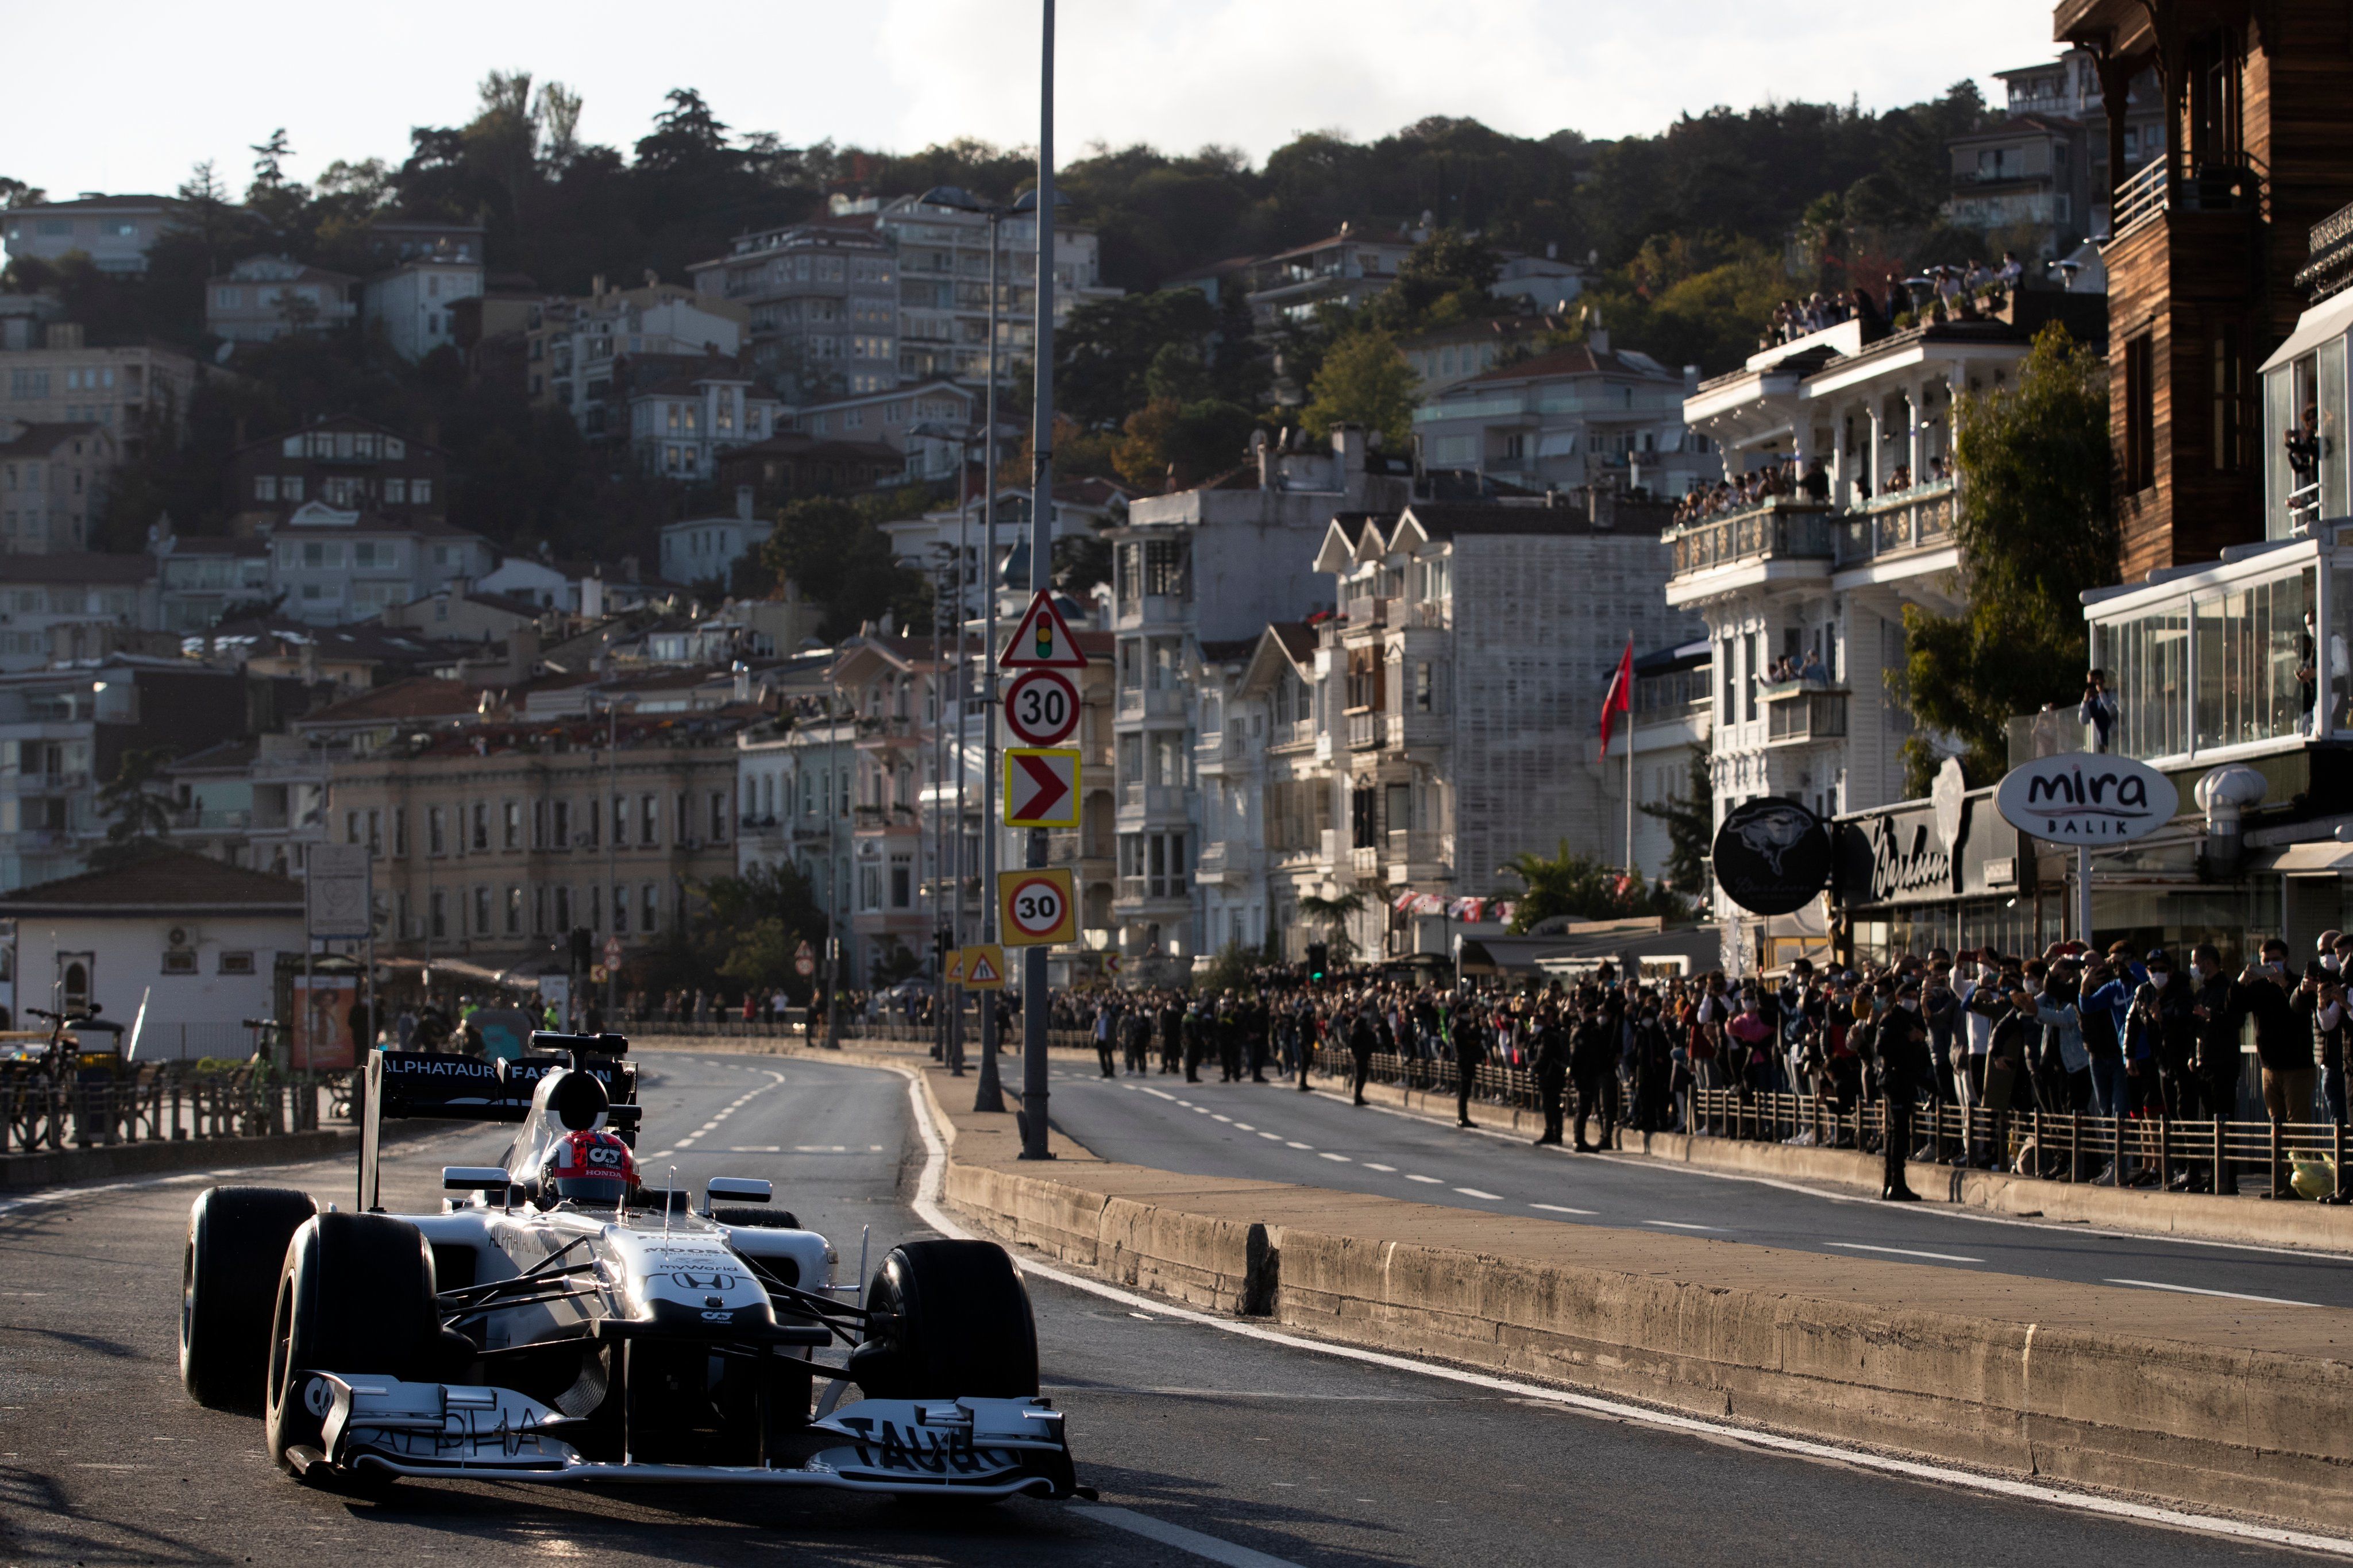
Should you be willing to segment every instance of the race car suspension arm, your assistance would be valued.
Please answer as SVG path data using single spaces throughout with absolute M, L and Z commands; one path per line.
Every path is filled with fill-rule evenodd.
M 787 1283 L 761 1267 L 757 1261 L 748 1258 L 744 1260 L 775 1301 L 800 1314 L 817 1319 L 849 1346 L 860 1342 L 871 1319 L 868 1310 L 862 1307 L 821 1297 Z

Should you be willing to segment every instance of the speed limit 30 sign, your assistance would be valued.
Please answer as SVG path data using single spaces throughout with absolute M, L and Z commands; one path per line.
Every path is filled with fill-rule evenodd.
M 1068 868 L 1003 871 L 998 878 L 1001 942 L 1004 946 L 1035 946 L 1065 944 L 1074 942 L 1077 936 L 1073 876 Z
M 1056 746 L 1076 728 L 1080 711 L 1077 687 L 1070 675 L 1057 668 L 1032 668 L 1022 671 L 1007 689 L 1003 701 L 1008 731 L 1024 745 L 1041 748 Z

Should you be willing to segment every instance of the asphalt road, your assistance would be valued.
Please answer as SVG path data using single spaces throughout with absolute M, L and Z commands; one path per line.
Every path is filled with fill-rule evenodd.
M 1839 1563 L 1867 1552 L 1873 1562 L 2187 1564 L 2293 1555 L 2282 1549 L 1924 1482 L 1572 1411 L 1542 1401 L 1263 1342 L 1032 1278 L 1048 1391 L 1067 1410 L 1082 1481 L 1100 1489 L 1103 1502 L 948 1509 L 807 1491 L 670 1488 L 585 1493 L 476 1483 L 404 1484 L 376 1502 L 301 1489 L 269 1465 L 254 1420 L 195 1408 L 178 1389 L 174 1344 L 179 1259 L 187 1202 L 206 1178 L 195 1177 L 0 1201 L 0 1563 L 512 1563 L 519 1556 L 618 1563 Z M 900 1079 L 817 1061 L 658 1054 L 649 1058 L 647 1162 L 694 1183 L 717 1173 L 771 1176 L 785 1202 L 854 1261 L 860 1227 L 871 1226 L 875 1250 L 925 1231 L 909 1206 L 922 1157 Z M 391 1145 L 386 1186 L 394 1205 L 430 1205 L 438 1165 L 494 1159 L 504 1131 L 470 1128 Z M 315 1163 L 228 1178 L 286 1180 L 347 1202 L 349 1169 Z M 1112 1088 L 1105 1101 L 1150 1099 Z
M 1092 1063 L 1055 1067 L 1051 1121 L 1102 1158 L 1181 1172 L 1293 1182 L 1476 1209 L 1535 1214 L 1564 1223 L 1662 1230 L 1738 1242 L 1983 1271 L 2273 1301 L 2353 1308 L 2353 1258 L 2286 1249 L 2235 1247 L 2088 1230 L 2086 1226 L 1995 1216 L 1940 1205 L 1895 1205 L 1797 1185 L 1704 1173 L 1636 1156 L 1578 1155 L 1488 1130 L 1468 1131 L 1374 1106 L 1353 1108 L 1343 1094 L 1298 1092 L 1293 1084 L 1187 1084 L 1179 1075 L 1101 1077 Z

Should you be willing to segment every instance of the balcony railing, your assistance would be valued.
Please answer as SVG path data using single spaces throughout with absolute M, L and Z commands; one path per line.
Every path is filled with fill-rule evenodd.
M 172 813 L 171 825 L 174 831 L 225 831 L 244 830 L 251 825 L 253 814 L 250 810 L 234 810 L 184 808 Z
M 1274 746 L 1311 744 L 1317 739 L 1317 724 L 1312 718 L 1272 725 L 1270 732 L 1269 744 Z
M 1697 520 L 1671 528 L 1665 535 L 1672 552 L 1672 574 L 1680 576 L 1733 563 L 1775 558 L 1830 560 L 1833 548 L 1827 503 L 1776 499 L 1744 511 Z
M 1942 479 L 1879 498 L 1869 508 L 1840 517 L 1836 531 L 1836 563 L 1841 568 L 1920 550 L 1940 548 L 1952 541 L 1957 503 L 1953 481 Z
M 1360 879 L 1371 879 L 1379 877 L 1384 851 L 1379 846 L 1353 847 L 1349 854 L 1352 871 Z
M 1390 867 L 1431 868 L 1443 865 L 1451 858 L 1450 848 L 1445 834 L 1430 829 L 1391 830 L 1387 836 L 1387 858 Z M 1428 873 L 1409 871 L 1409 875 Z
M 2114 195 L 2112 237 L 2119 237 L 2147 219 L 2175 206 L 2189 212 L 2250 212 L 2267 218 L 2271 210 L 2267 171 L 2260 160 L 2244 152 L 2199 154 L 2184 149 L 2171 163 L 2162 155 L 2150 161 L 2118 185 Z
M 1368 595 L 1348 599 L 1343 606 L 1347 623 L 1353 628 L 1384 626 L 1387 622 L 1388 600 Z
M 91 779 L 87 772 L 74 771 L 37 772 L 18 773 L 13 780 L 14 793 L 26 795 L 77 793 L 89 787 Z
M 1788 683 L 1778 688 L 1767 687 L 1761 691 L 1766 702 L 1768 744 L 1801 744 L 1847 736 L 1849 693 L 1843 690 L 1829 690 Z
M 1347 743 L 1351 751 L 1375 750 L 1383 745 L 1386 738 L 1386 715 L 1377 710 L 1352 711 L 1346 715 Z

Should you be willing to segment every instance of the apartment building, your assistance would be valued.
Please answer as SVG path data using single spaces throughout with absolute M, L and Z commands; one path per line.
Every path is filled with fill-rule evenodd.
M 174 439 L 184 430 L 188 404 L 204 370 L 192 357 L 170 349 L 153 346 L 88 348 L 80 324 L 27 315 L 11 319 L 11 327 L 22 322 L 23 332 L 11 331 L 0 352 L 0 418 L 33 424 L 96 424 L 108 432 L 124 461 L 138 456 L 152 433 Z
M 310 426 L 239 444 L 230 456 L 234 530 L 244 534 L 288 523 L 301 508 L 314 503 L 344 510 L 364 510 L 392 522 L 433 523 L 444 519 L 449 495 L 446 456 L 438 447 L 355 416 L 324 416 Z
M 2071 47 L 2058 59 L 1994 73 L 2005 94 L 1999 119 L 1947 143 L 1954 189 L 1945 213 L 1949 223 L 1986 234 L 1989 247 L 2014 249 L 2031 265 L 2068 256 L 2088 237 L 2105 237 L 2108 228 L 2109 141 L 2104 122 L 2100 58 L 2092 50 Z M 2126 121 L 2120 153 L 2127 175 L 2163 150 L 2161 114 L 2153 78 L 2143 76 L 2127 84 Z
M 946 379 L 934 379 L 875 393 L 810 404 L 797 410 L 792 419 L 797 431 L 818 438 L 881 443 L 902 454 L 905 482 L 928 482 L 953 477 L 967 457 L 978 457 L 982 394 Z M 1010 444 L 1000 430 L 1000 452 Z
M 914 197 L 853 200 L 836 195 L 831 208 L 839 217 L 871 214 L 876 233 L 890 244 L 898 261 L 899 381 L 913 384 L 944 376 L 967 384 L 985 381 L 988 335 L 990 221 L 983 215 L 925 205 Z M 1034 215 L 1018 212 L 997 222 L 997 337 L 999 374 L 1006 375 L 1030 353 L 1034 328 L 1037 239 Z M 1118 297 L 1121 290 L 1101 280 L 1099 237 L 1087 226 L 1058 220 L 1053 234 L 1054 317 L 1058 324 L 1082 303 Z
M 117 464 L 118 447 L 105 426 L 89 421 L 37 425 L 0 414 L 0 556 L 86 551 L 105 502 L 107 479 Z
M 1627 749 L 1631 744 L 1634 763 L 1632 862 L 1651 881 L 1666 877 L 1672 848 L 1669 825 L 1648 810 L 1695 800 L 1691 773 L 1695 750 L 1704 770 L 1707 767 L 1714 711 L 1712 659 L 1715 645 L 1703 638 L 1636 650 L 1630 716 L 1616 720 L 1601 769 L 1603 785 L 1616 793 L 1609 826 L 1623 831 Z M 1678 888 L 1687 898 L 1703 895 L 1704 888 Z M 1603 858 L 1613 862 L 1623 859 L 1623 851 Z
M 2117 458 L 2123 577 L 2204 562 L 2286 526 L 2284 512 L 2265 512 L 2263 426 L 2254 372 L 2270 348 L 2294 331 L 2306 301 L 2295 277 L 2307 259 L 2309 233 L 2337 211 L 2353 183 L 2353 158 L 2342 136 L 2329 133 L 2353 93 L 2348 16 L 2334 6 L 2297 0 L 2259 15 L 2207 0 L 2148 8 L 2122 0 L 2066 0 L 2053 10 L 2056 37 L 2101 57 L 2101 102 L 2110 150 L 2112 237 L 2100 251 L 2109 279 L 2112 438 Z M 2162 79 L 2157 110 L 2164 139 L 2157 155 L 2132 168 L 2121 149 L 2135 110 L 2131 84 L 2154 69 Z
M 120 654 L 71 666 L 0 675 L 0 889 L 12 889 L 86 870 L 90 850 L 104 841 L 110 822 L 99 810 L 99 789 L 117 775 L 125 752 L 134 748 L 189 750 L 245 732 L 249 714 L 248 682 L 244 675 L 173 659 Z
M 582 432 L 594 439 L 621 434 L 625 411 L 616 395 L 616 365 L 630 356 L 655 355 L 733 361 L 744 351 L 751 312 L 744 303 L 653 279 L 636 289 L 607 288 L 599 277 L 588 297 L 549 301 L 527 312 L 524 351 L 528 395 L 535 406 L 563 408 Z
M 337 509 L 314 500 L 299 507 L 269 534 L 271 593 L 284 595 L 280 613 L 311 625 L 333 625 L 375 617 L 386 609 L 417 601 L 459 579 L 478 579 L 493 570 L 496 550 L 482 537 L 428 518 L 398 522 L 368 510 Z
M 206 288 L 205 320 L 207 333 L 231 342 L 267 342 L 290 334 L 333 331 L 346 328 L 358 317 L 357 279 L 277 256 L 256 256 L 240 260 L 224 275 L 208 279 Z
M 632 384 L 628 392 L 628 437 L 632 453 L 643 472 L 678 482 L 707 483 L 717 478 L 721 458 L 733 449 L 764 441 L 777 430 L 781 406 L 776 399 L 758 390 L 755 378 L 729 361 L 713 359 L 696 368 Z
M 408 363 L 417 363 L 438 348 L 455 345 L 458 336 L 457 302 L 482 295 L 485 275 L 478 249 L 469 246 L 448 246 L 418 254 L 364 281 L 362 287 L 362 319 L 368 331 L 381 331 L 391 351 Z
M 751 494 L 754 511 L 770 515 L 788 502 L 807 496 L 852 496 L 890 483 L 906 471 L 907 457 L 902 450 L 878 440 L 812 436 L 786 429 L 762 440 L 733 447 L 716 454 L 717 485 L 723 493 Z
M 759 549 L 773 531 L 773 524 L 757 521 L 751 514 L 750 496 L 745 495 L 736 515 L 689 519 L 664 525 L 659 531 L 659 572 L 663 581 L 691 586 L 714 582 L 723 585 L 731 582 L 734 563 Z
M 1684 428 L 1682 401 L 1699 383 L 1695 365 L 1676 374 L 1639 352 L 1612 350 L 1607 330 L 1596 328 L 1586 342 L 1477 372 L 1440 390 L 1414 411 L 1414 435 L 1424 469 L 1467 470 L 1530 490 L 1601 485 L 1665 496 L 1678 496 L 1721 472 L 1705 438 Z
M 928 959 L 935 917 L 923 892 L 939 874 L 935 840 L 922 808 L 924 795 L 941 777 L 938 740 L 945 695 L 955 678 L 953 650 L 925 638 L 890 635 L 878 630 L 844 640 L 828 679 L 855 726 L 852 827 L 849 835 L 850 917 L 843 960 L 849 984 L 861 984 L 902 952 Z
M 1190 959 L 1208 942 L 1191 887 L 1201 829 L 1201 806 L 1195 772 L 1199 721 L 1196 705 L 1205 649 L 1246 644 L 1272 624 L 1297 621 L 1331 602 L 1332 590 L 1313 563 L 1335 516 L 1401 510 L 1410 498 L 1411 470 L 1401 458 L 1372 453 L 1361 430 L 1343 428 L 1322 451 L 1254 441 L 1249 463 L 1191 490 L 1132 500 L 1124 521 L 1107 530 L 1115 563 L 1111 613 L 1116 690 L 1113 722 L 1118 890 L 1112 911 L 1119 948 L 1132 958 Z
M 258 605 L 269 600 L 270 552 L 266 541 L 256 538 L 195 537 L 174 534 L 166 518 L 151 529 L 149 547 L 157 584 L 157 625 L 166 632 L 200 635 L 215 626 L 235 607 Z
M 745 313 L 751 365 L 765 387 L 795 405 L 826 398 L 884 391 L 898 383 L 899 296 L 896 257 L 868 214 L 819 220 L 738 237 L 726 256 L 690 267 L 696 289 L 706 300 Z
M 55 660 L 88 660 L 135 643 L 137 634 L 153 633 L 161 626 L 155 559 L 147 554 L 63 550 L 5 557 L 0 571 L 0 672 L 40 671 Z
M 554 721 L 493 710 L 470 722 L 405 736 L 332 761 L 325 820 L 329 842 L 366 846 L 376 858 L 378 951 L 428 959 L 440 955 L 509 965 L 555 952 L 575 928 L 618 938 L 628 950 L 654 943 L 691 917 L 696 884 L 734 872 L 739 719 L 714 712 L 683 718 L 638 716 L 624 700 L 617 721 L 599 715 Z
M 47 201 L 16 206 L 0 214 L 0 236 L 10 260 L 31 259 L 55 264 L 73 255 L 85 255 L 100 273 L 143 275 L 148 266 L 147 251 L 184 211 L 184 205 L 173 197 L 145 195 L 111 195 L 91 192 L 68 201 Z
M 851 719 L 805 716 L 785 727 L 763 725 L 738 735 L 738 795 L 744 812 L 737 840 L 738 871 L 747 871 L 756 865 L 792 866 L 806 879 L 818 904 L 831 919 L 837 910 L 847 916 L 853 895 L 850 869 L 854 842 L 853 791 L 857 772 L 857 726 Z
M 1915 727 L 1901 697 L 1906 607 L 1950 616 L 1966 605 L 1953 523 L 1961 504 L 1950 465 L 1955 400 L 1999 387 L 2025 356 L 2039 325 L 2058 319 L 2095 342 L 2101 325 L 2097 297 L 2032 291 L 2017 294 L 2007 318 L 1930 323 L 1869 340 L 1852 321 L 1756 353 L 1741 370 L 1705 382 L 1684 402 L 1684 420 L 1717 447 L 1726 476 L 1773 464 L 1809 477 L 1790 492 L 1686 519 L 1665 531 L 1673 555 L 1666 602 L 1704 618 L 1715 687 L 1710 739 L 1713 791 L 1719 818 L 1736 803 L 1766 795 L 1799 800 L 1823 816 L 1873 809 L 1905 797 L 1902 747 Z M 1729 952 L 1757 952 L 1756 923 L 1719 898 Z

